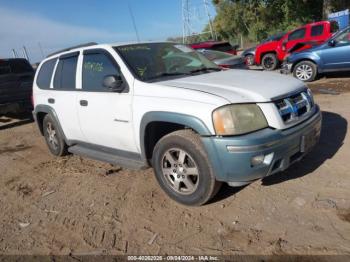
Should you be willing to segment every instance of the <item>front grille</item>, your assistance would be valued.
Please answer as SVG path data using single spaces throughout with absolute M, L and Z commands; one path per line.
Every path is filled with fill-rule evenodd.
M 314 104 L 311 94 L 310 94 L 306 91 L 299 93 L 277 101 L 276 100 L 275 104 L 279 112 L 282 119 L 285 123 L 296 121 L 307 113 L 313 108 Z

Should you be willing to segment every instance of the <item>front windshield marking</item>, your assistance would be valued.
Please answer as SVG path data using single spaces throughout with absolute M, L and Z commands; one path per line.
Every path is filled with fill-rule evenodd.
M 205 73 L 212 72 L 212 70 L 206 70 L 206 68 L 212 68 L 220 70 L 216 64 L 210 61 L 201 54 L 189 47 L 185 45 L 169 43 L 150 43 L 148 44 L 138 44 L 116 47 L 115 48 L 132 71 L 137 78 L 143 81 L 160 80 L 165 77 L 171 77 L 191 75 L 192 72 Z

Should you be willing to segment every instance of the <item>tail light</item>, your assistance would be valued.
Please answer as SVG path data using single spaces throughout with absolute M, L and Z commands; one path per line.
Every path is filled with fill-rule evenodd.
M 34 108 L 34 98 L 32 94 L 31 96 L 31 103 Z

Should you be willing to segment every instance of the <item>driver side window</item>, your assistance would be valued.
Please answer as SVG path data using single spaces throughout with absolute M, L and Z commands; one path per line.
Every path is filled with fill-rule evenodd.
M 102 52 L 100 53 L 92 53 L 84 54 L 82 72 L 82 89 L 85 91 L 109 91 L 108 88 L 103 85 L 104 77 L 112 75 L 117 77 L 121 76 L 120 70 L 117 66 L 115 62 L 107 55 Z
M 350 29 L 348 29 L 346 30 L 337 37 L 335 39 L 338 46 L 338 44 L 342 45 L 346 44 L 350 44 Z

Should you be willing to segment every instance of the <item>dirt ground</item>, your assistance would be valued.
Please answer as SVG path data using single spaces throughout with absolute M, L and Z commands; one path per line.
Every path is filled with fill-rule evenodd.
M 202 207 L 190 208 L 179 205 L 169 199 L 159 187 L 151 169 L 140 172 L 127 170 L 75 156 L 56 158 L 50 155 L 45 143 L 34 124 L 24 116 L 20 120 L 15 116 L 0 117 L 0 254 L 69 254 L 73 255 L 94 254 L 167 254 L 190 255 L 251 254 L 350 254 L 350 145 L 348 121 L 350 121 L 350 78 L 323 78 L 309 86 L 318 94 L 314 97 L 323 110 L 323 125 L 320 143 L 311 154 L 285 172 L 263 179 L 243 188 L 231 188 L 225 185 L 212 202 Z M 335 90 L 341 94 L 325 94 L 323 89 Z

